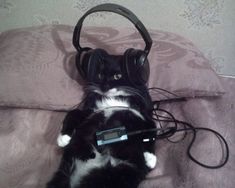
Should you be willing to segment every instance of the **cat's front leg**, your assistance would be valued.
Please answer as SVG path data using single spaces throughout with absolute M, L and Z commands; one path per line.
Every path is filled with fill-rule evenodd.
M 145 148 L 143 153 L 145 160 L 145 162 L 146 166 L 150 168 L 150 169 L 154 169 L 157 163 L 157 156 L 155 154 L 155 142 L 150 142 L 148 143 L 144 143 L 144 148 Z
M 94 159 L 96 156 L 97 151 L 95 151 L 94 147 L 90 144 L 88 143 L 82 138 L 77 135 L 75 135 L 71 140 L 71 142 L 64 149 L 63 157 L 62 157 L 60 165 L 58 169 L 55 173 L 52 179 L 47 183 L 47 187 L 45 188 L 70 188 L 72 179 L 71 178 L 75 172 L 74 173 L 75 168 L 80 168 L 80 166 L 76 167 L 76 161 L 83 161 L 85 162 L 90 159 Z
M 155 141 L 156 133 L 153 131 L 143 135 L 143 142 L 144 140 L 147 141 L 143 143 L 144 149 L 143 156 L 144 154 L 145 162 L 146 166 L 150 168 L 150 169 L 154 169 L 157 163 L 157 156 L 155 154 Z M 155 126 L 155 122 L 150 118 L 147 116 L 146 115 L 147 123 L 144 125 L 148 127 L 148 129 L 152 129 L 156 128 Z
M 82 138 L 76 135 L 77 136 L 73 137 L 69 145 L 65 147 L 65 151 L 66 155 L 72 156 L 74 159 L 78 159 L 84 161 L 88 161 L 86 160 L 92 159 L 96 157 L 95 150 L 94 146 L 86 141 Z
M 53 176 L 53 177 L 47 184 L 46 188 L 70 188 L 70 178 L 72 170 L 72 163 L 73 165 L 71 158 L 69 160 L 67 157 L 67 159 L 63 156 L 62 160 L 61 161 L 60 165 L 58 169 Z
M 157 163 L 157 156 L 154 154 L 147 151 L 143 153 L 145 160 L 146 167 L 147 165 L 150 169 L 154 169 Z
M 46 188 L 70 188 L 70 182 L 68 178 L 63 176 L 63 174 L 58 171 L 50 182 L 47 183 Z
M 92 113 L 91 110 L 86 110 L 84 111 L 77 109 L 68 113 L 65 118 L 63 122 L 63 126 L 60 134 L 59 135 L 57 139 L 57 143 L 60 147 L 64 147 L 70 143 L 70 141 L 75 129 Z

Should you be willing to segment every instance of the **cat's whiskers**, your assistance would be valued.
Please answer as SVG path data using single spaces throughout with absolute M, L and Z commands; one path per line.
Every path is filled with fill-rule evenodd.
M 136 96 L 138 96 L 143 99 L 144 99 L 142 95 L 139 90 L 136 89 L 131 87 L 125 86 L 119 86 L 118 89 L 122 90 Z
M 117 87 L 112 88 L 105 92 L 101 91 L 99 86 L 91 84 L 83 88 L 87 91 L 96 93 L 101 95 L 105 97 L 109 97 L 124 96 L 130 96 L 134 95 L 139 96 L 141 95 L 138 90 L 135 89 L 130 87 L 125 86 Z

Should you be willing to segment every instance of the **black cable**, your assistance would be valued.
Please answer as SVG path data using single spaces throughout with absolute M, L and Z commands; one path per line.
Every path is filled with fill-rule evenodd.
M 197 164 L 203 167 L 211 169 L 215 169 L 220 168 L 226 164 L 229 158 L 229 149 L 228 145 L 226 141 L 222 135 L 216 131 L 208 128 L 202 127 L 195 127 L 189 123 L 182 121 L 177 120 L 171 113 L 165 110 L 161 109 L 160 110 L 160 106 L 159 101 L 153 101 L 153 103 L 156 107 L 153 109 L 153 120 L 161 122 L 170 122 L 175 123 L 175 128 L 177 129 L 173 132 L 175 133 L 184 131 L 185 133 L 182 139 L 181 140 L 185 139 L 186 135 L 188 131 L 192 131 L 193 135 L 192 139 L 187 149 L 187 154 L 190 159 Z M 201 162 L 196 159 L 195 158 L 192 154 L 191 151 L 193 145 L 196 139 L 197 131 L 197 130 L 201 130 L 211 132 L 217 136 L 220 141 L 222 141 L 225 147 L 225 157 L 223 161 L 218 165 L 208 165 Z M 163 112 L 170 116 L 167 116 L 160 115 L 156 112 L 160 112 L 158 111 Z M 170 137 L 174 135 L 173 133 L 172 135 L 166 138 L 169 141 L 174 143 L 178 143 L 178 141 L 176 142 L 169 140 Z M 182 124 L 184 127 L 185 128 L 178 129 L 178 124 Z M 154 117 L 155 115 L 157 118 Z
M 227 162 L 229 158 L 229 149 L 228 145 L 226 141 L 222 135 L 216 131 L 212 129 L 203 127 L 194 127 L 190 124 L 186 122 L 180 121 L 177 120 L 177 123 L 180 123 L 185 125 L 189 127 L 190 128 L 185 128 L 176 130 L 176 132 L 185 131 L 193 131 L 193 137 L 187 149 L 187 154 L 190 159 L 194 162 L 201 166 L 206 167 L 204 168 L 215 169 L 220 168 L 224 166 Z M 198 130 L 202 130 L 214 133 L 219 139 L 221 139 L 224 144 L 226 150 L 225 155 L 226 153 L 224 161 L 218 165 L 213 165 L 215 166 L 205 164 L 195 159 L 196 158 L 192 156 L 191 151 L 193 145 L 196 139 L 196 132 Z
M 159 132 L 160 130 L 161 134 L 158 133 L 156 136 L 156 138 L 160 138 L 162 139 L 163 137 L 166 138 L 174 134 L 175 132 L 175 128 L 173 127 L 168 127 L 164 129 L 160 128 L 159 130 L 159 128 L 155 128 L 142 130 L 132 131 L 127 133 L 128 136 L 138 135 L 144 133 L 155 132 Z
M 156 139 L 164 139 L 166 138 L 169 142 L 170 140 L 168 139 L 175 134 L 175 133 L 184 131 L 185 133 L 185 134 L 182 140 L 186 137 L 186 134 L 188 131 L 192 131 L 193 135 L 192 139 L 188 146 L 187 150 L 187 154 L 190 159 L 197 164 L 203 167 L 211 169 L 215 169 L 223 167 L 227 162 L 229 158 L 229 149 L 228 145 L 226 141 L 222 135 L 216 131 L 208 128 L 202 127 L 195 127 L 189 123 L 182 121 L 177 120 L 171 113 L 165 110 L 159 108 L 159 105 L 158 107 L 153 109 L 153 115 L 156 115 L 157 115 L 157 119 L 153 116 L 153 120 L 155 121 L 164 122 L 170 122 L 175 124 L 174 131 L 172 128 L 171 132 L 172 130 L 171 134 L 165 135 L 163 137 L 159 136 L 158 138 L 158 134 L 159 134 L 157 131 Z M 225 159 L 220 164 L 216 165 L 208 165 L 201 162 L 196 159 L 195 158 L 192 154 L 191 151 L 193 145 L 196 139 L 197 131 L 197 130 L 201 130 L 211 132 L 217 136 L 220 141 L 222 141 L 225 147 Z M 158 115 L 157 112 L 157 111 L 163 112 L 170 116 L 166 117 L 168 116 Z M 184 125 L 184 128 L 179 129 L 178 126 L 178 124 L 180 124 Z M 172 142 L 175 143 L 174 141 L 170 141 Z M 167 129 L 165 128 L 163 127 L 163 129 Z M 178 141 L 176 142 L 177 144 L 178 142 Z
M 156 91 L 157 90 L 165 92 L 172 95 L 176 97 L 180 97 L 176 94 L 161 88 L 157 87 L 152 87 L 147 89 L 150 90 Z
M 163 128 L 163 125 L 162 127 L 161 122 L 164 122 L 162 121 L 158 121 L 161 120 L 160 118 L 163 118 L 161 119 L 164 120 L 169 120 L 167 121 L 163 121 L 165 122 L 171 123 L 171 122 L 175 123 L 175 129 L 177 129 L 178 125 L 178 124 L 173 115 L 169 112 L 165 110 L 164 111 L 165 113 L 166 111 L 169 116 L 170 114 L 170 117 L 165 116 L 157 114 L 158 109 L 159 111 L 163 111 L 161 108 L 160 110 L 158 106 L 157 110 L 156 108 L 154 108 L 153 113 L 153 118 L 154 120 L 159 122 L 161 128 Z M 187 131 L 185 131 L 184 134 L 181 139 L 180 139 L 176 141 L 170 140 L 169 136 L 168 138 L 166 138 L 169 142 L 173 143 L 177 143 L 185 139 L 187 135 Z M 155 115 L 158 118 L 154 118 Z M 183 124 L 184 128 L 186 128 L 185 125 L 184 126 Z
M 166 103 L 181 102 L 186 101 L 188 100 L 184 97 L 180 97 L 176 98 L 168 99 L 155 100 L 153 104 L 156 105 L 154 104 L 158 104 L 158 105 L 162 103 Z
M 174 121 L 174 123 L 178 124 L 183 124 L 187 126 L 189 128 L 176 129 L 176 127 L 157 128 L 142 130 L 135 131 L 127 133 L 128 136 L 138 135 L 139 134 L 151 132 L 156 132 L 156 139 L 167 139 L 174 135 L 175 135 L 175 133 L 184 131 L 184 132 L 188 131 L 192 131 L 193 132 L 193 136 L 191 141 L 188 146 L 187 150 L 187 154 L 190 159 L 197 164 L 205 168 L 214 169 L 220 168 L 224 166 L 228 161 L 229 157 L 229 149 L 228 145 L 226 141 L 222 135 L 216 131 L 208 128 L 200 127 L 194 127 L 190 124 L 186 122 L 180 121 L 175 119 Z M 220 164 L 216 165 L 208 165 L 203 163 L 198 160 L 191 154 L 191 150 L 194 143 L 196 139 L 197 131 L 197 130 L 201 130 L 208 131 L 213 133 L 224 143 L 225 149 L 225 159 Z M 160 120 L 158 121 L 167 122 L 173 122 L 172 120 Z

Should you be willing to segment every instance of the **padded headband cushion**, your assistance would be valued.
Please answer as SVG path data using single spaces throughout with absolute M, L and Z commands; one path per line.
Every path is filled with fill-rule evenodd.
M 92 13 L 97 12 L 106 11 L 115 13 L 121 15 L 125 17 L 134 24 L 136 28 L 139 32 L 143 39 L 146 45 L 144 50 L 146 54 L 148 54 L 151 48 L 152 44 L 152 40 L 147 30 L 141 21 L 137 18 L 135 14 L 126 8 L 122 6 L 116 4 L 108 3 L 104 3 L 106 4 L 101 4 L 94 7 L 87 11 L 78 21 L 74 29 L 73 38 L 73 44 L 77 51 L 81 51 L 83 49 L 80 45 L 80 35 L 83 22 L 86 17 Z

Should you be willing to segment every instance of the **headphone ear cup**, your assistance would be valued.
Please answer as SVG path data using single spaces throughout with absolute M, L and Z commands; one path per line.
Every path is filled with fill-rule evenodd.
M 88 69 L 89 58 L 91 54 L 92 49 L 88 48 L 82 50 L 76 54 L 76 66 L 82 78 L 86 80 L 87 79 L 87 75 Z
M 131 49 L 127 49 L 125 53 L 124 54 L 125 59 L 124 63 L 125 71 L 131 83 L 135 85 L 143 85 L 147 83 L 149 76 L 150 71 L 149 68 L 149 64 L 146 53 L 144 51 L 140 50 L 136 50 L 132 48 Z
M 143 51 L 141 56 L 138 58 L 140 67 L 141 70 L 139 71 L 141 76 L 140 79 L 141 79 L 140 82 L 146 84 L 148 81 L 150 73 L 150 69 L 149 62 L 147 56 L 147 54 Z
M 101 49 L 91 49 L 86 52 L 85 52 L 78 54 L 77 61 L 76 60 L 77 67 L 81 75 L 86 81 L 91 82 L 96 82 L 97 80 L 97 76 L 99 73 L 101 66 L 102 62 L 103 64 L 103 59 L 107 54 L 107 52 L 105 50 Z

